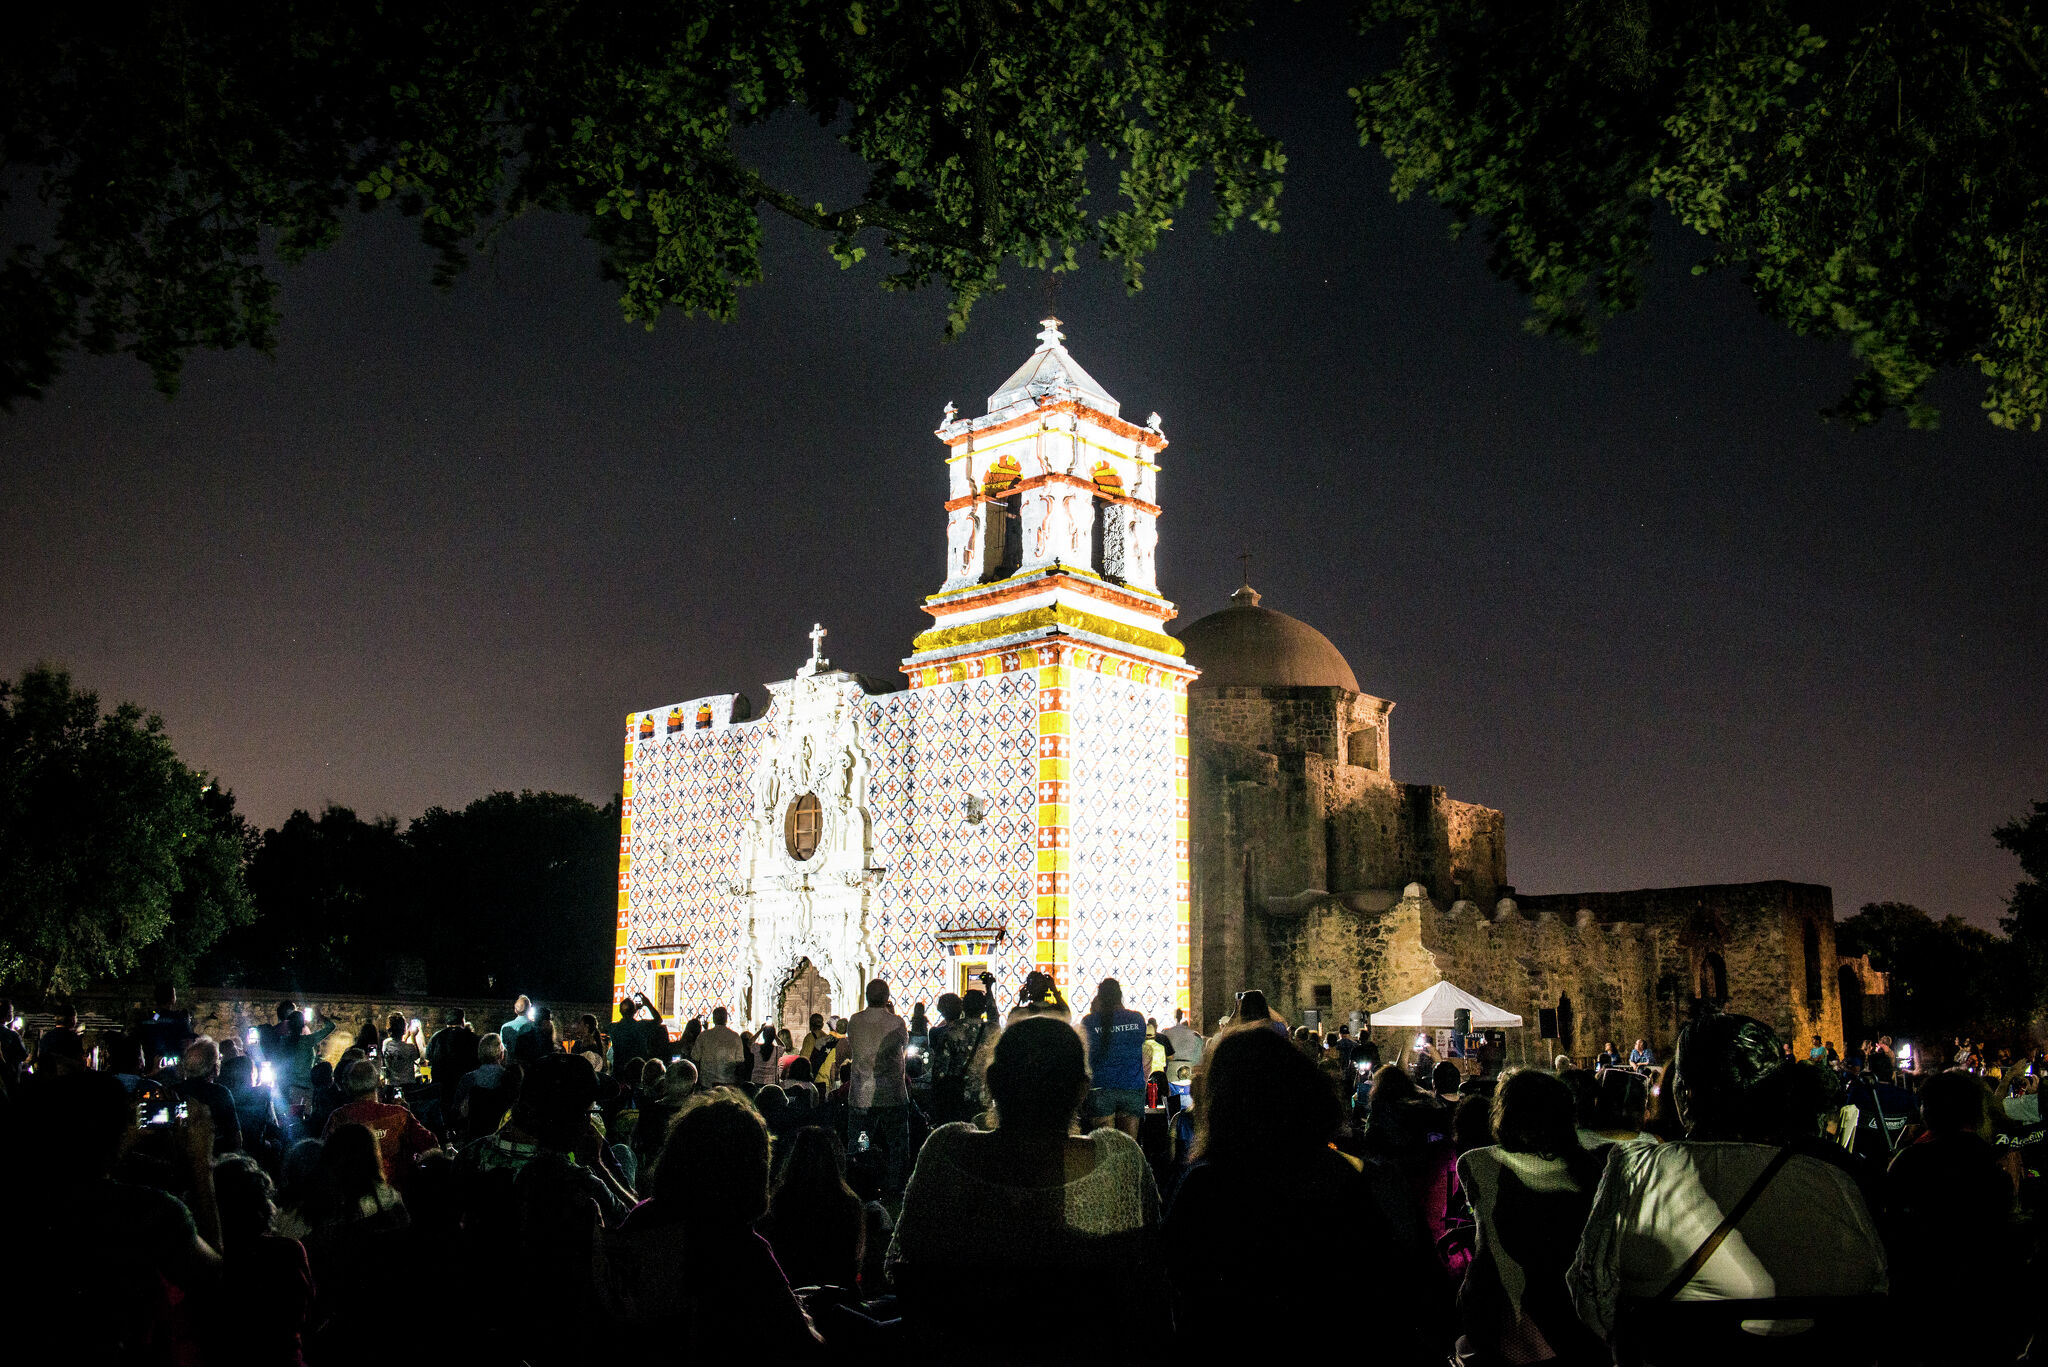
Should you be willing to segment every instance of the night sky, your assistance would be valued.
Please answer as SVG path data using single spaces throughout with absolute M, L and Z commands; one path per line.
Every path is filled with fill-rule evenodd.
M 1225 605 L 1245 550 L 1267 605 L 1309 620 L 1345 651 L 1366 691 L 1394 699 L 1393 774 L 1506 810 L 1510 880 L 1530 893 L 1780 878 L 1832 884 L 1838 916 L 1886 898 L 1992 925 L 2019 870 L 1988 833 L 2048 791 L 2047 439 L 1990 428 L 1969 375 L 1943 381 L 1944 431 L 1848 430 L 1817 419 L 1854 371 L 1842 344 L 1797 338 L 1759 315 L 1736 278 L 1688 276 L 1698 241 L 1671 231 L 1645 303 L 1590 357 L 1520 331 L 1525 307 L 1428 203 L 1394 204 L 1381 157 L 1357 148 L 1344 93 L 1366 59 L 1343 35 L 1293 20 L 1256 40 L 1253 109 L 1289 145 L 1283 233 L 1209 237 L 1196 203 L 1134 298 L 1104 264 L 1063 281 L 1057 303 L 1073 353 L 1137 418 L 1163 414 L 1161 584 L 1187 621 Z M 506 787 L 614 794 L 625 712 L 787 678 L 816 620 L 837 666 L 892 674 L 942 576 L 945 473 L 933 430 L 948 399 L 970 414 L 1029 352 L 1049 299 L 1042 278 L 1018 272 L 957 344 L 942 344 L 942 295 L 882 293 L 880 260 L 841 273 L 818 240 L 771 221 L 767 274 L 729 326 L 668 315 L 652 333 L 622 322 L 575 223 L 531 218 L 445 297 L 404 220 L 353 219 L 342 246 L 287 274 L 278 356 L 201 354 L 168 404 L 132 360 L 78 360 L 47 400 L 0 419 L 0 669 L 52 659 L 103 695 L 160 710 L 183 756 L 220 777 L 262 824 L 331 801 L 402 818 Z M 860 183 L 843 154 L 795 115 L 751 144 L 799 194 L 834 202 Z

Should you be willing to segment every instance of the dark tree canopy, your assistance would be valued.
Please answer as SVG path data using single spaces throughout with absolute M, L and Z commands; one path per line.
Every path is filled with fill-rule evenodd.
M 1900 408 L 1916 427 L 1936 420 L 1925 391 L 1939 368 L 1973 366 L 1987 378 L 1985 410 L 1996 425 L 2038 430 L 2048 406 L 2048 12 L 2026 0 L 1904 0 L 1900 3 L 1748 0 L 1712 5 L 1647 5 L 1638 0 L 1365 0 L 1362 25 L 1395 47 L 1392 63 L 1355 91 L 1361 135 L 1393 160 L 1395 194 L 1428 193 L 1486 236 L 1493 270 L 1529 295 L 1531 328 L 1592 345 L 1601 318 L 1636 306 L 1658 206 L 1712 241 L 1705 266 L 1742 270 L 1765 313 L 1799 332 L 1844 338 L 1865 367 L 1833 415 L 1861 424 Z
M 615 923 L 619 813 L 615 804 L 601 808 L 571 794 L 496 792 L 456 810 L 434 807 L 402 828 L 392 816 L 367 821 L 348 808 L 330 805 L 315 816 L 300 810 L 264 836 L 250 865 L 249 882 L 258 913 L 254 922 L 221 940 L 202 971 L 221 983 L 307 992 L 390 991 L 400 959 L 423 963 L 428 991 L 444 996 L 528 993 L 538 998 L 604 999 L 611 986 L 610 948 Z
M 526 992 L 534 996 L 600 1000 L 609 996 L 612 980 L 611 948 L 616 924 L 620 819 L 616 802 L 601 808 L 571 794 L 495 792 L 456 811 L 432 807 L 411 823 L 405 837 L 419 864 L 420 925 L 434 990 L 455 993 Z
M 667 308 L 730 318 L 740 287 L 759 280 L 763 212 L 802 222 L 848 267 L 878 244 L 893 258 L 887 288 L 944 287 L 955 332 L 1007 267 L 1072 270 L 1087 252 L 1117 262 L 1131 288 L 1198 182 L 1212 195 L 1210 225 L 1275 227 L 1284 156 L 1242 110 L 1243 72 L 1232 46 L 1255 13 L 1251 0 L 776 0 L 603 4 L 572 0 L 180 6 L 125 6 L 117 22 L 88 6 L 41 7 L 17 17 L 0 52 L 0 192 L 35 197 L 34 230 L 0 265 L 0 407 L 45 392 L 72 349 L 136 355 L 168 394 L 193 349 L 275 346 L 277 269 L 335 241 L 349 207 L 392 203 L 417 220 L 444 284 L 514 215 L 540 208 L 584 221 L 627 317 L 650 324 Z M 1980 370 L 1993 424 L 2038 430 L 2048 399 L 2048 18 L 2032 0 L 1745 0 L 1707 7 L 1614 0 L 1359 0 L 1358 128 L 1394 165 L 1394 194 L 1428 193 L 1488 239 L 1493 270 L 1529 295 L 1532 328 L 1593 346 L 1603 317 L 1636 305 L 1659 206 L 1710 240 L 1700 267 L 1741 270 L 1765 313 L 1799 332 L 1844 341 L 1864 366 L 1832 414 L 1862 424 L 1898 409 L 1916 426 L 1935 422 L 1928 384 L 1945 367 Z M 865 192 L 837 205 L 768 176 L 744 151 L 744 132 L 777 117 L 811 119 L 866 168 Z
M 1871 903 L 1837 926 L 1837 946 L 1844 955 L 1868 954 L 1875 969 L 1888 975 L 1888 1029 L 1900 1037 L 1947 1036 L 1957 1033 L 2023 1032 L 2037 987 L 2023 957 L 2013 953 L 2011 943 L 1952 914 L 1938 920 L 1911 903 Z
M 388 985 L 391 958 L 413 951 L 415 864 L 393 817 L 365 820 L 348 808 L 330 804 L 316 817 L 300 809 L 263 836 L 249 867 L 249 885 L 258 913 L 253 923 L 222 941 L 208 961 L 209 975 L 227 983 L 317 991 Z
M 247 921 L 252 914 L 241 876 L 248 835 L 231 797 L 179 761 L 160 719 L 128 703 L 102 714 L 96 694 L 76 689 L 65 671 L 38 665 L 15 680 L 0 680 L 0 982 L 20 985 L 39 1000 L 105 978 L 147 971 L 160 978 L 179 980 L 219 934 Z
M 90 6 L 46 6 L 15 16 L 0 60 L 0 190 L 29 183 L 50 214 L 40 242 L 14 248 L 0 277 L 0 405 L 44 391 L 71 348 L 136 355 L 169 393 L 193 348 L 273 347 L 278 323 L 274 261 L 292 262 L 335 240 L 345 208 L 390 200 L 418 219 L 444 282 L 510 217 L 536 207 L 585 218 L 627 317 L 650 323 L 666 307 L 730 317 L 737 288 L 760 278 L 761 212 L 781 212 L 823 233 L 842 265 L 862 258 L 872 229 L 896 262 L 888 286 L 945 285 L 956 331 L 1008 261 L 1063 270 L 1089 249 L 1120 263 L 1131 286 L 1200 174 L 1207 177 L 1219 231 L 1246 217 L 1273 228 L 1283 158 L 1237 107 L 1242 73 L 1216 46 L 1248 21 L 1247 0 L 1192 5 L 1169 0 L 905 0 L 607 3 L 574 0 L 278 3 L 259 6 L 136 4 L 114 19 Z M 870 181 L 857 202 L 826 206 L 793 185 L 769 183 L 736 147 L 736 134 L 777 116 L 814 118 L 866 165 Z
M 2007 900 L 2007 912 L 1999 924 L 2030 962 L 2038 990 L 2048 994 L 2048 800 L 2034 801 L 2030 815 L 2000 826 L 1993 834 L 1997 844 L 2018 857 L 2023 877 Z

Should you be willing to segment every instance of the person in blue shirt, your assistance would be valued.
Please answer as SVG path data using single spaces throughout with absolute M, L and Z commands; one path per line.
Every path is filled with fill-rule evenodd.
M 499 1027 L 498 1033 L 505 1047 L 507 1058 L 515 1058 L 521 1036 L 534 1028 L 531 999 L 526 995 L 521 993 L 513 1001 L 513 1016 Z
M 1648 1047 L 1645 1039 L 1639 1038 L 1634 1044 L 1629 1055 L 1629 1063 L 1631 1067 L 1642 1068 L 1652 1067 L 1656 1064 L 1653 1051 Z
M 1087 1051 L 1092 1081 L 1086 1107 L 1086 1118 L 1091 1127 L 1106 1119 L 1135 1139 L 1145 1107 L 1146 1078 L 1143 1065 L 1144 1019 L 1138 1012 L 1125 1008 L 1120 982 L 1113 977 L 1102 979 L 1089 1011 L 1080 1024 Z

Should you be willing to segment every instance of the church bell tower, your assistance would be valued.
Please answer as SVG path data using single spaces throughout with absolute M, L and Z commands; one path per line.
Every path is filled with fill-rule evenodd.
M 1119 404 L 1067 351 L 1056 319 L 1047 318 L 1031 356 L 989 397 L 985 416 L 959 418 L 951 404 L 936 434 L 948 449 L 947 556 L 944 581 L 923 605 L 935 620 L 903 663 L 912 691 L 945 717 L 950 693 L 964 701 L 991 682 L 1031 697 L 1036 790 L 1020 794 L 1033 853 L 1031 964 L 1072 994 L 1086 993 L 1102 975 L 1119 977 L 1127 1000 L 1189 1006 L 1187 686 L 1197 674 L 1163 626 L 1176 612 L 1157 587 L 1158 462 L 1167 443 L 1156 413 L 1142 427 L 1122 419 Z M 941 744 L 939 766 L 971 771 L 973 756 L 950 757 Z
M 1058 638 L 1093 645 L 1165 666 L 1179 666 L 1183 649 L 1162 627 L 1176 612 L 1158 589 L 1156 567 L 1159 459 L 1167 443 L 1155 413 L 1144 427 L 1122 420 L 1119 403 L 1068 354 L 1056 319 L 1047 318 L 1036 351 L 990 397 L 983 417 L 956 417 L 952 405 L 936 435 L 948 447 L 947 556 L 945 579 L 924 605 L 936 624 L 915 639 L 905 672 L 936 681 L 956 662 L 995 648 Z

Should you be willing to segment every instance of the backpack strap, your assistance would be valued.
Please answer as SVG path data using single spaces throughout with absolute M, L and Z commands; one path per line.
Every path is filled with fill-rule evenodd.
M 1789 1147 L 1779 1149 L 1741 1198 L 1732 1206 L 1711 1234 L 1678 1269 L 1670 1281 L 1649 1303 L 1670 1302 L 1702 1269 L 1793 1155 Z

